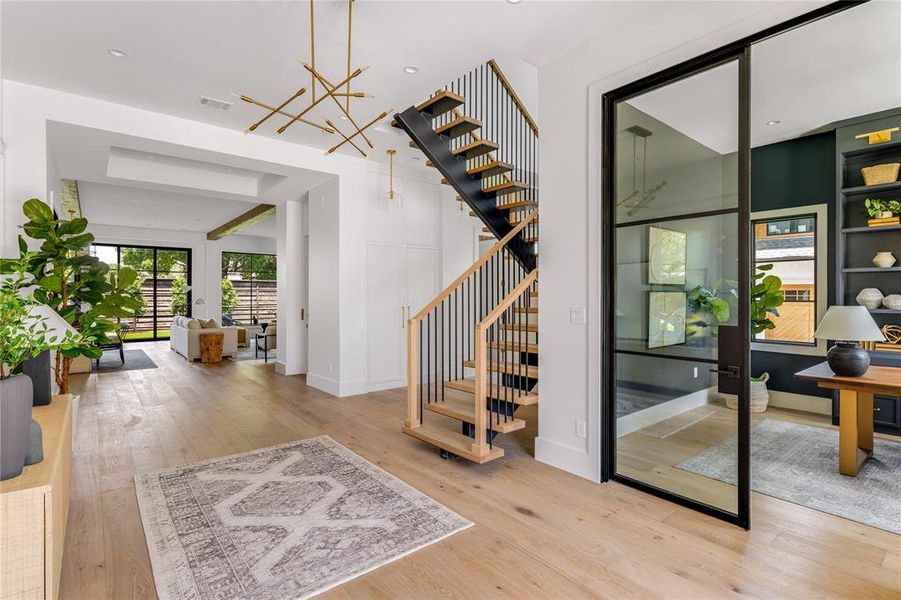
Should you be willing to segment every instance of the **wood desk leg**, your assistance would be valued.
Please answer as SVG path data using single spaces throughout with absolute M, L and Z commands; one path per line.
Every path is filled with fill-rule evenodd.
M 860 466 L 867 460 L 872 452 L 873 444 L 873 394 L 841 389 L 840 394 L 840 431 L 839 454 L 839 470 L 841 474 L 856 477 Z

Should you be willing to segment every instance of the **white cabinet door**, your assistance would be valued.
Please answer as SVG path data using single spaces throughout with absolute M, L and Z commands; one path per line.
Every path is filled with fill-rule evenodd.
M 376 244 L 368 244 L 368 339 L 369 379 L 370 383 L 380 383 L 395 380 L 402 380 L 405 376 L 405 333 L 403 308 L 405 304 L 404 289 L 404 250 L 402 246 L 392 246 Z
M 405 183 L 405 194 L 403 199 L 404 209 L 404 240 L 406 244 L 410 244 L 435 248 L 440 247 L 440 217 L 439 190 L 437 185 L 408 179 Z

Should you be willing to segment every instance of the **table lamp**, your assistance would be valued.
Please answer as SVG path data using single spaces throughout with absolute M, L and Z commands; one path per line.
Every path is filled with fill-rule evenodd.
M 885 341 L 884 336 L 865 306 L 830 306 L 816 329 L 814 337 L 820 339 L 835 340 L 836 344 L 827 353 L 827 363 L 836 375 L 854 377 L 863 376 L 870 366 L 870 354 L 859 346 L 859 341 Z

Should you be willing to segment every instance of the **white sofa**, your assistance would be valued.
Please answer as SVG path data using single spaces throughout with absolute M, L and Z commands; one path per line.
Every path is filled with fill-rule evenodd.
M 228 357 L 234 358 L 237 354 L 237 327 L 224 327 L 212 320 L 206 321 L 179 316 L 175 316 L 170 327 L 170 347 L 190 361 L 200 359 L 200 335 L 206 333 L 224 333 L 223 344 L 223 358 Z

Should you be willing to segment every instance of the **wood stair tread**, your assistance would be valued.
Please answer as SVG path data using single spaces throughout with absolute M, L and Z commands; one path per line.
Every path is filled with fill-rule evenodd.
M 403 426 L 402 431 L 411 436 L 470 460 L 482 464 L 503 457 L 505 451 L 496 445 L 489 449 L 487 455 L 481 456 L 472 451 L 473 439 L 460 433 L 432 424 L 421 423 L 417 428 Z
M 527 392 L 525 393 L 521 390 L 504 386 L 494 385 L 489 387 L 488 392 L 489 398 L 500 400 L 511 399 L 515 404 L 523 406 L 537 404 L 539 400 L 538 392 Z M 475 383 L 474 379 L 462 379 L 460 380 L 448 381 L 444 383 L 445 387 L 472 394 L 475 393 Z
M 423 404 L 423 409 L 468 423 L 475 424 L 474 409 L 472 396 L 465 396 L 468 400 L 467 402 L 462 398 L 445 397 L 444 401 L 437 401 Z M 508 416 L 505 422 L 503 413 L 498 420 L 498 413 L 492 413 L 486 409 L 486 420 L 491 422 L 491 430 L 500 433 L 509 433 L 524 428 L 527 423 L 523 420 Z
M 498 210 L 510 210 L 524 207 L 528 207 L 537 206 L 537 201 L 528 199 L 514 200 L 516 201 L 505 202 L 497 205 Z
M 456 156 L 461 156 L 470 159 L 498 150 L 499 146 L 497 143 L 488 140 L 480 139 L 459 147 L 451 152 Z
M 462 96 L 445 90 L 443 90 L 416 106 L 417 111 L 433 118 L 445 113 L 463 104 L 466 99 Z
M 493 185 L 483 189 L 483 193 L 493 193 L 498 196 L 514 193 L 530 189 L 528 184 L 520 181 L 508 181 Z
M 538 312 L 538 308 L 536 307 L 515 307 L 514 310 L 519 313 L 524 313 L 537 314 Z
M 524 236 L 523 239 L 526 242 L 532 243 L 533 242 L 538 242 L 538 236 L 532 235 Z M 483 227 L 482 230 L 483 233 L 491 233 L 491 230 L 487 227 Z M 471 216 L 475 216 L 473 213 Z
M 495 372 L 503 373 L 513 375 L 519 375 L 535 379 L 539 378 L 539 370 L 537 366 L 520 363 L 511 363 L 509 364 L 493 361 L 489 363 L 489 370 Z M 475 368 L 475 361 L 463 361 L 464 367 Z
M 500 174 L 511 171 L 515 168 L 512 164 L 497 160 L 495 160 L 472 168 L 467 171 L 468 175 L 475 176 L 488 177 Z
M 525 331 L 531 333 L 538 333 L 538 325 L 534 324 L 512 323 L 506 323 L 504 324 L 500 324 L 500 329 L 510 331 Z
M 482 127 L 481 121 L 468 116 L 461 116 L 445 124 L 440 126 L 434 130 L 436 134 L 443 135 L 454 138 L 467 134 Z
M 533 354 L 538 354 L 538 345 L 534 344 L 513 342 L 496 342 L 489 342 L 489 348 L 499 350 L 513 352 L 523 352 Z

